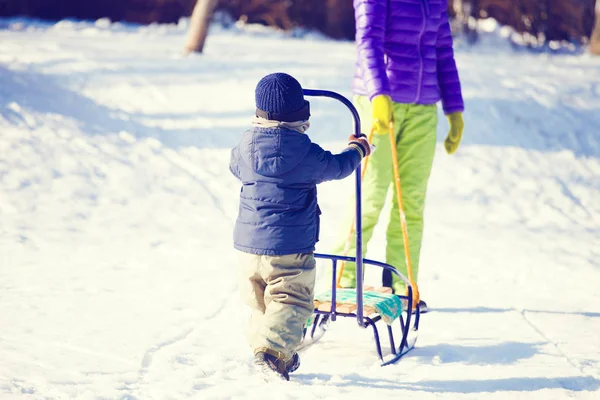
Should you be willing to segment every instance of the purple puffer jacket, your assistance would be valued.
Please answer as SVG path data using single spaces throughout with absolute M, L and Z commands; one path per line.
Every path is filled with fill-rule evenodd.
M 464 110 L 461 87 L 454 57 L 452 37 L 447 14 L 447 0 L 354 0 L 356 24 L 356 39 L 358 56 L 353 84 L 353 93 L 367 96 L 371 99 L 380 94 L 390 95 L 393 101 L 401 103 L 433 104 L 441 100 L 445 114 Z

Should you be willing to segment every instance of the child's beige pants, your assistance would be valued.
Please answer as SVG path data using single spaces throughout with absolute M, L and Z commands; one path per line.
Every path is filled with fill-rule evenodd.
M 239 289 L 243 301 L 253 309 L 248 331 L 249 344 L 256 351 L 265 351 L 285 361 L 290 359 L 301 341 L 304 325 L 314 310 L 313 303 L 316 264 L 313 253 L 302 253 L 279 256 L 264 256 L 238 252 L 239 260 Z

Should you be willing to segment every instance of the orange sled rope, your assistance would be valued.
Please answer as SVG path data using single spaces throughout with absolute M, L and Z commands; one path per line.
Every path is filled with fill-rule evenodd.
M 407 226 L 402 197 L 401 187 L 397 154 L 397 145 L 394 132 L 394 125 L 391 121 L 390 126 L 389 135 L 392 152 L 392 160 L 394 175 L 395 190 L 397 199 L 403 237 L 404 251 L 407 268 L 408 278 L 413 289 L 413 296 L 414 302 L 413 307 L 416 307 L 420 299 L 418 287 L 413 278 L 412 264 L 410 254 Z M 354 233 L 355 227 L 355 222 L 353 219 L 347 239 L 343 255 L 346 256 L 349 251 L 351 239 Z M 340 283 L 346 262 L 342 262 L 340 266 L 337 278 L 337 287 L 340 288 Z M 369 157 L 366 157 L 361 174 L 361 179 L 364 179 L 368 163 Z M 371 143 L 374 132 L 372 128 L 368 138 Z
M 419 303 L 420 297 L 418 287 L 413 278 L 412 264 L 410 254 L 408 232 L 402 197 L 401 186 L 398 163 L 396 141 L 394 131 L 393 121 L 390 125 L 390 130 L 389 134 L 390 140 L 390 144 L 392 148 L 392 159 L 394 174 L 395 186 L 399 212 L 403 236 L 404 250 L 408 276 L 410 282 L 413 289 L 413 297 L 414 301 L 413 306 L 414 308 Z

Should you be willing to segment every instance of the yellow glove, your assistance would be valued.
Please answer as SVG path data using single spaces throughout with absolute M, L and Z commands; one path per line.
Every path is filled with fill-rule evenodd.
M 448 154 L 453 154 L 457 149 L 460 143 L 462 136 L 464 128 L 464 124 L 462 116 L 462 112 L 454 112 L 447 116 L 450 126 L 450 130 L 446 139 L 444 143 L 445 148 Z
M 388 134 L 390 129 L 390 123 L 392 120 L 392 101 L 389 95 L 377 95 L 371 100 L 372 110 L 372 121 L 375 134 Z

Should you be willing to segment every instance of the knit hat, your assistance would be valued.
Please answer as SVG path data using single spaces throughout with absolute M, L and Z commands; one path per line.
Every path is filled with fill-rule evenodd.
M 309 102 L 304 99 L 303 90 L 300 84 L 296 79 L 289 75 L 284 73 L 273 73 L 262 78 L 257 85 L 255 92 L 256 109 L 256 115 L 265 119 L 286 122 L 291 122 L 308 120 L 310 116 Z

